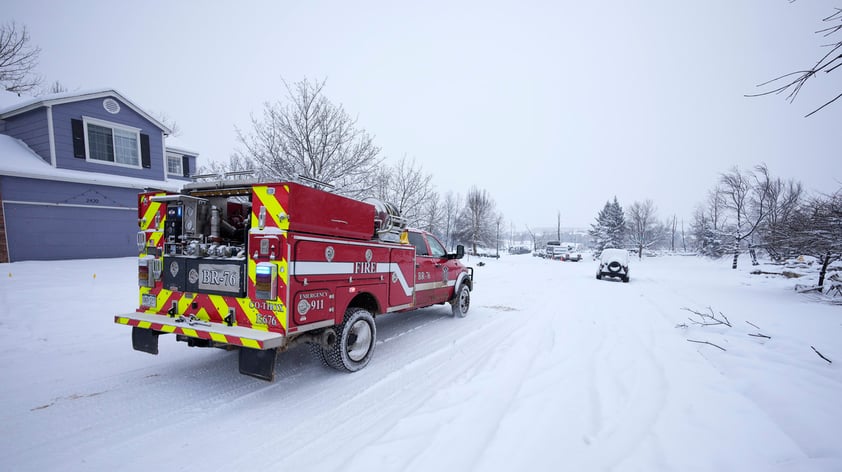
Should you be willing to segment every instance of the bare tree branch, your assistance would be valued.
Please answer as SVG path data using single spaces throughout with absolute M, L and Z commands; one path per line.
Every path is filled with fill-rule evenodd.
M 732 328 L 732 325 L 728 319 L 721 311 L 718 318 L 710 306 L 708 306 L 709 313 L 700 312 L 686 307 L 682 307 L 682 310 L 688 311 L 700 317 L 698 320 L 688 317 L 689 321 L 695 325 L 704 326 L 711 326 L 724 325 Z
M 726 349 L 720 346 L 710 342 L 706 341 L 701 341 L 697 340 L 687 339 L 688 343 L 689 342 L 704 344 L 710 345 L 720 349 L 723 351 L 727 351 Z
M 811 346 L 811 347 L 816 354 L 827 362 L 832 364 L 832 361 L 819 352 L 815 347 Z
M 822 46 L 831 48 L 828 52 L 817 61 L 811 68 L 782 75 L 771 80 L 761 83 L 757 87 L 764 87 L 770 84 L 775 83 L 794 76 L 795 78 L 784 83 L 780 86 L 767 91 L 755 94 L 747 94 L 746 97 L 755 97 L 773 94 L 779 94 L 789 90 L 786 100 L 792 103 L 808 80 L 814 77 L 820 72 L 830 73 L 842 65 L 835 62 L 842 61 L 842 53 L 838 53 L 842 48 L 842 41 Z M 827 37 L 842 30 L 842 24 L 839 24 L 820 29 L 814 33 Z M 842 9 L 836 8 L 834 13 L 822 19 L 824 23 L 842 21 Z M 841 94 L 804 116 L 809 117 L 838 100 L 842 95 Z
M 30 45 L 30 37 L 25 26 L 19 27 L 13 21 L 0 26 L 0 87 L 6 90 L 14 92 L 24 92 L 32 90 L 41 83 L 41 77 L 34 73 L 38 63 L 38 58 L 41 51 L 39 47 Z

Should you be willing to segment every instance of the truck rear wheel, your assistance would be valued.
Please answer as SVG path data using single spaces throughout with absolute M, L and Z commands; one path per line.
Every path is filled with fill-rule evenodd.
M 325 362 L 330 366 L 340 371 L 353 372 L 360 370 L 367 365 L 372 355 L 376 340 L 376 326 L 372 314 L 364 308 L 350 308 L 346 313 L 345 320 L 339 329 L 340 333 L 339 338 L 332 346 L 323 351 Z
M 467 285 L 463 283 L 458 288 L 451 303 L 452 311 L 454 317 L 459 317 L 461 318 L 466 316 L 470 306 L 470 290 Z

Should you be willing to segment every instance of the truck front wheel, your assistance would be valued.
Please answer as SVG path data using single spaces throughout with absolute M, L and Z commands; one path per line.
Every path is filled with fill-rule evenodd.
M 328 348 L 324 350 L 324 359 L 328 365 L 340 371 L 354 372 L 366 367 L 372 355 L 376 340 L 376 327 L 374 318 L 369 311 L 363 308 L 350 308 L 346 313 L 345 320 L 339 328 L 340 334 L 339 339 Z
M 466 316 L 470 306 L 470 290 L 467 285 L 463 283 L 458 288 L 451 303 L 452 308 L 452 312 L 455 317 L 464 317 Z

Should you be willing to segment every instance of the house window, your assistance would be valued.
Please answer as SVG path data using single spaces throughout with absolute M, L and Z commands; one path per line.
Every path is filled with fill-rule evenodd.
M 183 160 L 181 155 L 171 154 L 167 154 L 167 174 L 172 175 L 183 176 L 183 169 L 182 164 Z
M 140 135 L 139 130 L 85 118 L 85 123 L 87 142 L 87 152 L 88 160 L 111 163 L 134 167 L 140 167 Z

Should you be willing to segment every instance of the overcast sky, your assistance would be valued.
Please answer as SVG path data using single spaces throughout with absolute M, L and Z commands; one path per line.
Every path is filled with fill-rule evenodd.
M 662 219 L 674 214 L 687 220 L 721 173 L 736 165 L 746 169 L 765 161 L 774 175 L 799 180 L 811 191 L 830 192 L 842 186 L 841 128 L 842 102 L 807 119 L 803 116 L 838 94 L 842 70 L 809 83 L 793 105 L 779 96 L 743 98 L 766 79 L 813 65 L 829 40 L 813 33 L 822 27 L 821 19 L 833 12 L 833 2 L 770 0 L 726 0 L 694 1 L 656 0 L 464 2 L 324 1 L 284 2 L 73 1 L 3 0 L 0 21 L 14 21 L 27 27 L 33 43 L 41 47 L 39 72 L 47 85 L 56 80 L 71 90 L 113 87 L 146 111 L 165 114 L 181 128 L 181 143 L 200 152 L 200 160 L 226 160 L 237 146 L 235 127 L 249 130 L 251 114 L 260 115 L 264 102 L 286 98 L 282 81 L 327 80 L 325 95 L 358 119 L 358 125 L 373 136 L 387 159 L 414 158 L 433 178 L 438 191 L 465 193 L 473 184 L 488 191 L 514 228 L 555 226 L 558 211 L 564 227 L 588 227 L 607 200 L 617 196 L 622 206 L 652 198 Z

